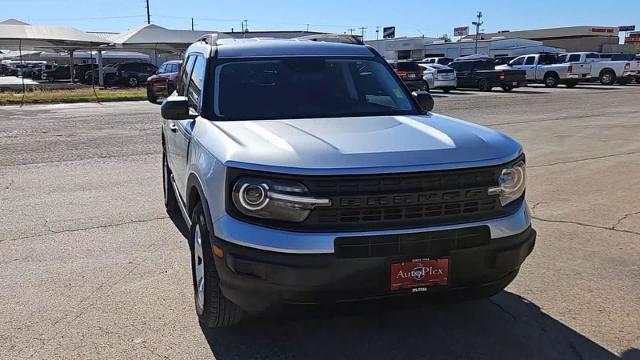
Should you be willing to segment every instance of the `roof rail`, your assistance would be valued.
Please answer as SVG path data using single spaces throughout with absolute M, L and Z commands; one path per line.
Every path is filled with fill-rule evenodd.
M 306 40 L 326 42 L 344 43 L 349 44 L 364 45 L 363 41 L 362 41 L 361 37 L 355 35 L 339 34 L 316 34 L 310 35 L 295 38 L 301 40 Z
M 226 39 L 232 39 L 234 38 L 224 33 L 216 32 L 218 33 L 213 33 L 202 35 L 198 40 L 199 42 L 203 42 L 209 45 L 216 46 L 214 45 L 219 45 L 219 40 Z

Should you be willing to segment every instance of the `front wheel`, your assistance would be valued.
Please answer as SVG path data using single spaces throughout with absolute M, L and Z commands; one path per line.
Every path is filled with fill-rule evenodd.
M 190 233 L 190 243 L 192 250 L 192 270 L 195 304 L 197 314 L 200 322 L 206 327 L 217 328 L 228 326 L 238 323 L 242 318 L 244 314 L 242 310 L 223 295 L 219 285 L 219 276 L 216 269 L 211 246 L 211 235 L 208 230 L 202 205 L 199 203 L 195 206 L 191 220 L 192 222 Z
M 501 87 L 504 92 L 511 92 L 513 90 L 513 86 L 509 85 L 504 85 Z
M 154 104 L 156 104 L 158 100 L 158 98 L 152 90 L 150 85 L 148 85 L 147 88 L 147 97 L 148 101 Z

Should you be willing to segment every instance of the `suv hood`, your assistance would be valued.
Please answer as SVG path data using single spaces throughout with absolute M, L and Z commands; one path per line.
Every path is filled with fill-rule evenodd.
M 431 114 L 422 116 L 390 116 L 247 121 L 197 121 L 193 132 L 205 132 L 209 134 L 196 134 L 197 139 L 227 166 L 267 171 L 302 173 L 359 173 L 447 169 L 474 166 L 488 166 L 507 162 L 518 156 L 522 150 L 518 143 L 502 133 L 471 123 L 440 115 Z

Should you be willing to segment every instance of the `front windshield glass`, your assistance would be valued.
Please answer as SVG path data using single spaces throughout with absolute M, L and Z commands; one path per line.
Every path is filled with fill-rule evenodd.
M 222 120 L 246 120 L 327 117 L 340 117 L 419 114 L 407 93 L 388 68 L 376 59 L 307 57 L 233 61 L 216 66 L 213 105 L 216 118 Z

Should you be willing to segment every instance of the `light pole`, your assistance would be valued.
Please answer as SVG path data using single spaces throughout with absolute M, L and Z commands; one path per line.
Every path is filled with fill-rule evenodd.
M 380 26 L 376 26 L 376 40 L 379 40 L 379 32 Z
M 476 26 L 475 43 L 475 54 L 479 53 L 478 52 L 478 44 L 479 32 L 480 26 L 482 26 L 484 22 L 481 21 L 482 16 L 482 12 L 480 11 L 478 11 L 477 16 L 478 21 L 471 23 Z

